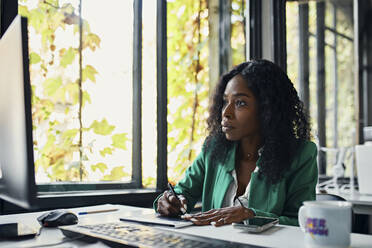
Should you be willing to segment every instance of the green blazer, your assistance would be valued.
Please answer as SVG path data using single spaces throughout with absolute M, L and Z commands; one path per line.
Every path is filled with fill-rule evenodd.
M 301 146 L 288 171 L 286 171 L 282 180 L 276 184 L 266 183 L 265 177 L 259 178 L 257 172 L 253 172 L 251 176 L 250 185 L 249 203 L 248 207 L 254 211 L 257 216 L 278 217 L 280 224 L 291 225 L 298 225 L 298 211 L 303 202 L 309 200 L 315 200 L 315 188 L 317 181 L 318 170 L 317 169 L 317 149 L 315 143 L 306 140 Z M 206 211 L 213 209 L 221 208 L 226 193 L 229 186 L 233 181 L 231 173 L 235 167 L 235 162 L 236 144 L 232 149 L 228 151 L 226 159 L 223 164 L 213 164 L 211 160 L 210 153 L 203 148 L 202 152 L 198 156 L 190 167 L 186 170 L 184 178 L 174 187 L 177 194 L 182 194 L 186 197 L 188 205 L 187 207 L 188 211 L 192 210 L 196 202 L 201 199 L 202 203 L 202 211 Z M 257 162 L 257 167 L 260 168 L 261 163 L 259 158 Z M 154 208 L 156 209 L 157 198 L 154 203 Z

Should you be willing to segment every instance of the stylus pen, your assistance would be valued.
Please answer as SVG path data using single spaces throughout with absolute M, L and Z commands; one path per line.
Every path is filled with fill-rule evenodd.
M 244 207 L 245 207 L 237 195 L 235 198 L 236 199 L 237 199 L 241 206 Z
M 177 198 L 180 203 L 182 204 L 181 200 L 180 199 L 174 190 L 173 186 L 168 182 L 168 187 L 173 195 Z M 186 212 L 186 209 L 184 207 L 180 207 L 182 208 L 180 209 L 183 214 L 187 213 Z
M 110 212 L 120 210 L 116 208 L 117 209 L 111 209 L 95 210 L 91 211 L 79 212 L 78 215 L 84 215 L 88 214 L 101 213 Z

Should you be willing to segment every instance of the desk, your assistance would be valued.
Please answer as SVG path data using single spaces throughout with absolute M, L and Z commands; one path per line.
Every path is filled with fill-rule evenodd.
M 362 214 L 369 215 L 368 220 L 369 233 L 371 234 L 372 232 L 372 195 L 361 194 L 357 191 L 355 190 L 352 192 L 346 192 L 339 190 L 327 190 L 327 193 L 334 194 L 339 196 L 343 198 L 347 201 L 352 203 L 353 205 L 353 212 L 357 214 Z
M 328 193 L 334 194 L 340 196 L 346 200 L 347 201 L 352 203 L 354 212 L 358 214 L 363 214 L 372 215 L 372 195 L 361 194 L 357 191 L 356 190 L 352 192 L 348 193 L 344 192 L 340 190 L 339 191 L 335 190 L 327 190 Z
M 279 225 L 260 234 L 250 234 L 234 228 L 230 225 L 220 227 L 206 226 L 194 226 L 178 229 L 171 229 L 174 231 L 195 235 L 231 241 L 237 241 L 249 244 L 269 247 L 286 248 L 299 248 L 304 247 L 303 239 L 304 235 L 298 227 L 287 226 Z M 83 216 L 79 216 L 79 224 L 85 224 L 104 222 L 110 222 L 117 221 L 120 216 L 126 215 L 130 212 L 138 214 L 147 214 L 154 211 L 149 209 L 117 205 L 111 205 L 107 204 L 98 206 L 82 208 L 75 208 L 70 211 L 77 213 L 77 212 L 113 208 L 119 208 L 119 211 L 106 213 L 91 214 Z M 38 237 L 24 241 L 0 241 L 0 247 L 5 248 L 22 247 L 24 248 L 34 246 L 36 247 L 45 244 L 56 243 L 63 240 L 64 236 L 58 228 L 44 228 Z M 34 227 L 40 227 L 35 218 L 43 212 L 32 213 L 11 215 L 0 216 L 0 223 L 13 222 L 17 221 L 22 222 Z M 353 234 L 351 236 L 351 248 L 370 248 L 372 245 L 372 235 Z M 66 242 L 62 245 L 52 246 L 57 248 L 64 247 L 87 247 L 92 248 L 109 247 L 100 242 L 89 244 L 78 240 Z

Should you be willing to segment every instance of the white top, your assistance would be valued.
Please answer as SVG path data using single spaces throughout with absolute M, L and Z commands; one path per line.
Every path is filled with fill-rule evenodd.
M 232 172 L 232 176 L 234 180 L 231 183 L 225 195 L 222 207 L 239 206 L 240 206 L 240 202 L 242 203 L 244 207 L 248 208 L 249 197 L 250 189 L 250 182 L 248 182 L 246 189 L 244 194 L 236 198 L 235 198 L 238 186 L 237 175 L 236 176 L 236 171 L 235 168 Z M 262 154 L 264 147 L 262 147 L 258 149 L 258 156 L 260 157 Z M 258 172 L 259 168 L 256 166 L 255 170 L 251 173 Z
M 248 208 L 249 197 L 250 189 L 250 182 L 248 182 L 246 189 L 244 194 L 236 198 L 235 197 L 237 192 L 238 184 L 236 172 L 235 168 L 231 173 L 234 180 L 231 183 L 225 195 L 222 207 L 239 206 L 240 206 L 240 204 L 239 200 L 240 200 L 244 207 Z M 259 167 L 258 169 L 257 165 L 254 171 L 254 172 L 258 172 Z

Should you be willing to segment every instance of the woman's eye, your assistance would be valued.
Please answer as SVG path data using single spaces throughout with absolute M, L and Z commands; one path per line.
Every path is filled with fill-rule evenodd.
M 235 102 L 236 106 L 240 107 L 241 106 L 246 106 L 247 105 L 246 102 L 245 102 L 241 100 L 238 100 Z

